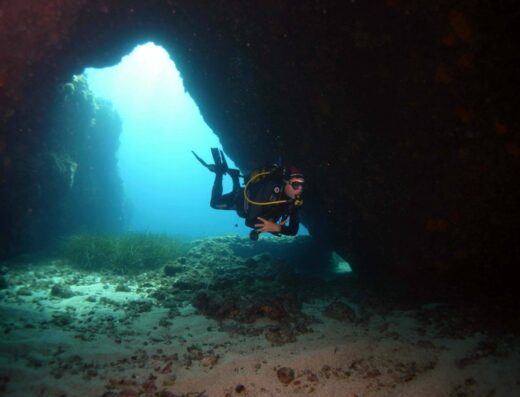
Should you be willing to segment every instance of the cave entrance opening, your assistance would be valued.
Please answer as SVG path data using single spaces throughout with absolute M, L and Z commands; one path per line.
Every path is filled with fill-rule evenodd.
M 122 121 L 122 131 L 117 155 L 119 171 L 127 201 L 130 207 L 129 230 L 162 233 L 194 238 L 226 234 L 239 234 L 246 237 L 248 231 L 234 211 L 216 211 L 208 207 L 214 176 L 195 159 L 191 149 L 211 164 L 210 147 L 222 147 L 218 138 L 204 121 L 196 104 L 184 87 L 181 75 L 166 50 L 151 42 L 137 46 L 115 66 L 100 69 L 86 68 L 85 73 L 89 86 L 95 96 L 110 100 Z M 224 192 L 231 190 L 231 183 L 225 178 Z M 234 163 L 228 158 L 229 166 L 235 167 Z
M 353 271 L 352 270 L 349 263 L 335 251 L 334 250 L 331 254 L 330 260 L 332 265 L 332 269 L 334 273 L 339 274 L 345 274 L 350 273 Z

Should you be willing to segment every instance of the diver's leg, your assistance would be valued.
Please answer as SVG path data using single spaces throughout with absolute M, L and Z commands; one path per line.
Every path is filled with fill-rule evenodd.
M 215 179 L 214 184 L 212 190 L 212 194 L 210 204 L 211 207 L 215 209 L 234 209 L 234 201 L 235 193 L 233 192 L 224 195 L 222 194 L 223 190 L 222 183 L 223 177 L 223 173 L 217 173 Z
M 240 174 L 239 170 L 228 170 L 229 175 L 231 176 L 233 185 L 231 194 L 232 193 L 236 194 L 240 186 L 239 176 Z
M 221 203 L 223 188 L 222 184 L 223 180 L 223 174 L 221 173 L 216 173 L 214 183 L 212 189 L 211 199 L 210 204 L 211 207 L 217 209 L 217 205 Z

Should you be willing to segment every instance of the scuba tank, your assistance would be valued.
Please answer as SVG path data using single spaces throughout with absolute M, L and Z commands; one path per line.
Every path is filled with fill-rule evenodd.
M 253 185 L 258 182 L 267 178 L 277 178 L 283 179 L 285 170 L 276 164 L 269 167 L 266 167 L 252 171 L 249 175 L 243 191 L 245 201 L 250 204 L 263 206 L 267 205 L 286 204 L 286 203 L 295 205 L 296 206 L 303 206 L 303 200 L 298 196 L 293 199 L 285 199 L 268 201 L 260 202 L 252 200 L 249 195 L 250 185 Z

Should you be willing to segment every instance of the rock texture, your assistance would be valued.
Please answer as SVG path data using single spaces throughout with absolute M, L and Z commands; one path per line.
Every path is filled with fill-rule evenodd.
M 30 157 L 45 141 L 49 120 L 48 93 L 88 66 L 106 66 L 116 63 L 137 44 L 151 39 L 168 50 L 181 73 L 186 87 L 199 106 L 204 117 L 224 144 L 224 149 L 244 171 L 282 155 L 286 162 L 301 164 L 308 178 L 304 221 L 313 235 L 324 239 L 347 258 L 357 274 L 368 279 L 391 275 L 424 293 L 439 294 L 449 290 L 483 294 L 518 291 L 511 276 L 518 259 L 518 168 L 520 149 L 515 89 L 518 85 L 518 57 L 512 31 L 519 8 L 515 1 L 488 2 L 475 0 L 457 2 L 389 0 L 373 2 L 353 1 L 231 1 L 197 2 L 180 0 L 146 1 L 69 0 L 23 1 L 7 0 L 0 5 L 0 155 L 0 179 L 4 192 L 19 157 Z M 9 244 L 2 240 L 2 249 L 5 255 Z
M 185 256 L 175 262 L 182 269 L 173 277 L 165 275 L 161 269 L 123 276 L 103 271 L 79 271 L 60 260 L 36 260 L 31 263 L 20 263 L 5 272 L 10 284 L 0 292 L 0 354 L 0 391 L 3 396 L 35 396 L 34 390 L 51 390 L 46 396 L 145 397 L 260 396 L 370 396 L 437 397 L 520 396 L 520 355 L 519 316 L 502 305 L 422 304 L 416 300 L 400 303 L 349 278 L 338 277 L 328 280 L 303 275 L 297 263 L 285 264 L 267 255 L 250 255 L 243 249 L 256 244 L 246 238 L 218 237 L 194 241 Z M 195 309 L 192 305 L 202 291 L 209 299 L 210 306 Z M 48 291 L 68 289 L 75 296 L 57 297 Z M 183 280 L 201 280 L 203 285 L 177 283 Z M 281 307 L 285 313 L 282 317 L 272 316 Z M 292 258 L 293 245 L 284 253 Z M 221 283 L 225 279 L 233 281 L 229 287 Z M 300 247 L 309 240 L 301 236 Z M 278 238 L 270 243 L 283 245 Z M 227 311 L 230 302 L 236 310 Z M 251 268 L 251 261 L 258 262 L 258 266 Z M 122 281 L 128 287 L 121 291 Z

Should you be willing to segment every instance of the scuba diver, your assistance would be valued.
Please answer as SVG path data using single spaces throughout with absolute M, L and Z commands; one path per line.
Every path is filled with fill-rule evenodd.
M 215 164 L 208 164 L 192 151 L 199 162 L 216 174 L 212 190 L 210 205 L 213 209 L 235 210 L 240 217 L 245 218 L 245 224 L 254 229 L 250 233 L 250 239 L 256 241 L 262 232 L 268 232 L 277 235 L 286 235 L 293 236 L 298 233 L 299 225 L 299 209 L 303 204 L 301 197 L 305 182 L 303 174 L 297 167 L 292 166 L 283 168 L 276 165 L 251 173 L 248 178 L 244 178 L 247 183 L 241 188 L 239 179 L 240 175 L 240 170 L 228 168 L 226 160 L 222 151 L 216 148 L 211 148 Z M 231 192 L 224 194 L 222 185 L 223 177 L 227 173 L 232 179 L 233 187 Z

